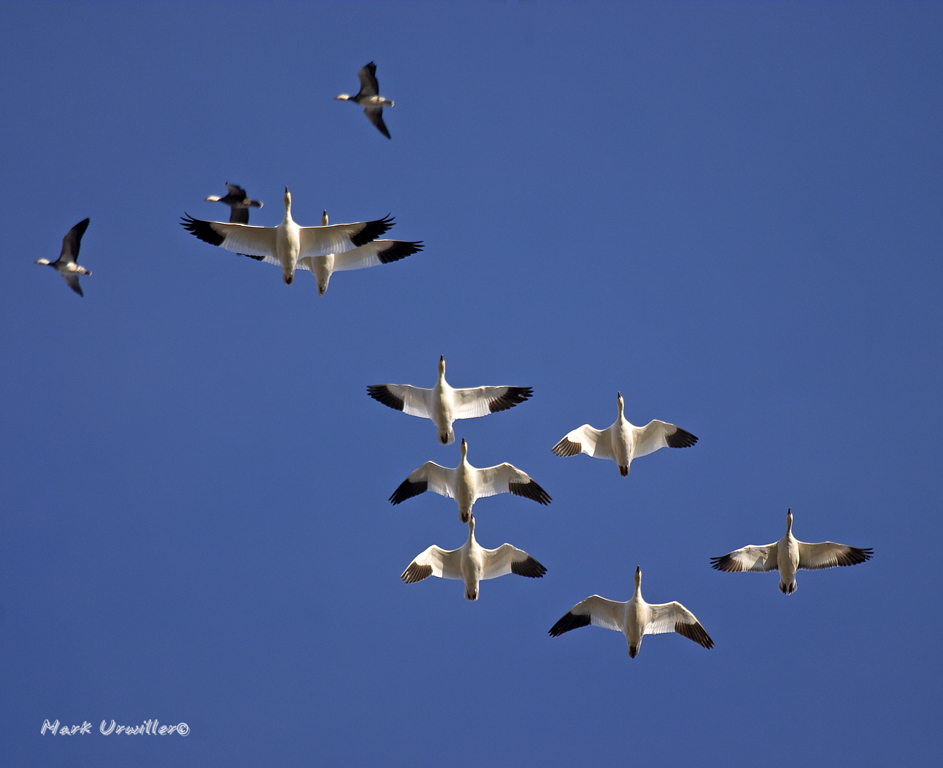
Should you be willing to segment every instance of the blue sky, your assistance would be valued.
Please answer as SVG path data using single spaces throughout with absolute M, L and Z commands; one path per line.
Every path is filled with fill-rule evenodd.
M 0 761 L 5 765 L 427 765 L 736 762 L 793 765 L 797 751 L 825 762 L 929 764 L 940 755 L 941 587 L 935 562 L 914 544 L 940 540 L 942 203 L 943 8 L 934 4 L 559 4 L 497 2 L 453 4 L 0 4 L 0 176 L 5 181 L 0 298 L 0 505 Z M 486 548 L 512 542 L 548 567 L 540 581 L 511 576 L 483 583 L 478 603 L 464 601 L 461 583 L 434 579 L 406 586 L 398 575 L 429 544 L 456 549 L 467 538 L 453 502 L 429 493 L 392 508 L 387 497 L 423 461 L 456 466 L 459 446 L 438 446 L 431 423 L 397 413 L 368 398 L 366 385 L 393 382 L 432 387 L 440 354 L 453 386 L 531 385 L 534 398 L 508 412 L 456 424 L 476 467 L 509 461 L 532 475 L 554 498 L 548 508 L 506 494 L 476 504 L 477 538 Z M 390 238 L 425 241 L 425 251 L 392 265 L 335 275 L 323 299 L 306 272 L 285 287 L 278 270 L 195 240 L 178 218 L 226 219 L 227 209 L 202 200 L 234 181 L 266 204 L 251 223 L 275 226 L 286 184 L 300 225 L 396 216 Z M 649 602 L 682 601 L 716 641 L 711 651 L 675 635 L 649 637 L 633 661 L 621 636 L 592 626 L 551 640 L 546 630 L 575 603 L 592 593 L 627 601 L 637 564 Z M 713 572 L 709 557 L 781 537 L 790 506 L 798 538 L 875 548 L 866 565 L 800 574 L 796 595 L 779 594 L 776 575 Z M 579 424 L 610 425 L 620 390 L 631 422 L 672 421 L 700 437 L 696 447 L 641 458 L 624 480 L 611 462 L 552 456 L 550 447 Z M 357 92 L 357 70 L 372 59 L 385 96 L 390 142 L 336 94 Z M 92 219 L 82 244 L 84 300 L 35 259 L 57 257 L 64 233 L 84 217 Z M 188 737 L 101 736 L 101 719 L 133 726 L 153 719 L 190 726 Z M 40 736 L 43 719 L 94 726 L 88 736 Z

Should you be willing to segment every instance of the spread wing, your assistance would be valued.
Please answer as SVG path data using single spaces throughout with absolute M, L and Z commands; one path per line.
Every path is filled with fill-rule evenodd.
M 410 474 L 390 496 L 389 500 L 394 505 L 427 491 L 431 491 L 448 498 L 455 498 L 455 469 L 443 467 L 433 462 L 427 462 Z
M 599 430 L 587 424 L 570 432 L 551 449 L 556 456 L 567 457 L 576 455 L 582 452 L 592 457 L 615 460 L 612 452 L 610 431 L 611 427 L 604 430 Z
M 66 281 L 70 288 L 84 298 L 84 294 L 79 282 L 79 274 L 71 272 L 61 272 L 62 277 Z
M 870 548 L 857 548 L 832 542 L 812 543 L 799 542 L 799 568 L 813 570 L 841 566 L 848 566 L 861 563 L 871 559 L 874 551 Z
M 657 420 L 652 420 L 644 427 L 634 427 L 634 448 L 633 457 L 636 458 L 644 456 L 665 447 L 672 447 L 679 448 L 692 446 L 696 443 L 698 438 L 686 431 L 672 424 Z
M 70 229 L 63 239 L 62 250 L 58 259 L 64 262 L 77 263 L 81 239 L 89 225 L 90 219 L 86 218 Z M 70 285 L 81 294 L 81 290 L 77 289 L 78 281 L 76 276 L 74 284 L 67 279 Z
M 390 240 L 375 240 L 359 247 L 335 255 L 333 272 L 354 270 L 366 268 L 397 261 L 421 251 L 424 247 L 422 242 L 410 242 Z
M 576 604 L 570 611 L 558 620 L 548 632 L 552 637 L 556 637 L 568 631 L 591 624 L 624 633 L 623 622 L 626 603 L 608 600 L 597 595 L 593 595 Z
M 373 241 L 391 228 L 395 219 L 389 215 L 381 219 L 366 222 L 310 227 L 301 227 L 299 231 L 300 245 L 299 257 L 312 256 L 321 256 L 329 254 L 339 254 Z
M 360 69 L 358 73 L 358 77 L 361 84 L 360 95 L 369 96 L 374 96 L 379 95 L 379 89 L 378 82 L 375 75 L 376 70 L 376 66 L 374 62 L 370 62 Z
M 649 621 L 645 627 L 643 634 L 658 634 L 674 632 L 688 638 L 709 649 L 713 647 L 714 643 L 694 615 L 679 603 L 673 602 L 668 604 L 650 605 L 651 613 Z
M 380 106 L 369 106 L 364 108 L 364 113 L 368 119 L 386 138 L 391 139 L 391 136 L 382 118 L 383 108 Z
M 532 578 L 541 578 L 546 572 L 546 568 L 527 553 L 505 542 L 501 547 L 494 550 L 483 549 L 483 569 L 481 579 L 493 579 L 511 573 Z
M 509 492 L 515 495 L 531 499 L 543 505 L 549 504 L 551 498 L 547 492 L 528 475 L 510 464 L 506 463 L 500 465 L 476 470 L 476 498 L 481 498 Z
M 200 240 L 239 254 L 244 255 L 276 265 L 281 265 L 276 256 L 276 227 L 267 227 L 251 226 L 244 224 L 198 220 L 186 214 L 181 221 L 182 226 Z
M 531 397 L 533 391 L 531 387 L 494 386 L 453 390 L 455 409 L 453 414 L 455 419 L 463 419 L 479 417 L 509 409 Z
M 367 386 L 367 391 L 371 397 L 389 407 L 420 418 L 431 418 L 431 410 L 428 401 L 431 396 L 431 390 L 414 387 L 410 385 L 384 384 Z
M 729 572 L 751 571 L 764 572 L 778 569 L 777 556 L 777 542 L 769 545 L 762 546 L 750 545 L 729 553 L 723 556 L 710 558 L 712 567 L 718 570 Z
M 406 583 L 415 583 L 431 576 L 449 579 L 462 579 L 460 564 L 460 550 L 445 551 L 434 544 L 417 556 L 401 575 L 401 579 Z

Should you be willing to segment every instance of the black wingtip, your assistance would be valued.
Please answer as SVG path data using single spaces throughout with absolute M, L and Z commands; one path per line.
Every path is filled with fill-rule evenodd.
M 404 409 L 404 400 L 398 397 L 391 392 L 386 385 L 371 385 L 367 387 L 368 395 L 379 402 L 391 408 L 401 411 Z
M 676 448 L 680 448 L 691 447 L 697 443 L 698 438 L 689 432 L 678 427 L 673 434 L 666 436 L 666 442 L 669 447 Z
M 579 443 L 572 442 L 566 438 L 563 438 L 551 449 L 554 454 L 560 457 L 570 457 L 579 454 L 581 450 L 581 444 Z
M 530 555 L 526 560 L 518 562 L 511 562 L 511 571 L 515 574 L 531 578 L 542 578 L 548 569 Z
M 181 218 L 181 225 L 199 239 L 205 242 L 218 246 L 224 242 L 225 238 L 213 229 L 210 222 L 195 219 L 188 214 Z
M 532 396 L 533 390 L 531 387 L 508 387 L 507 392 L 498 398 L 492 399 L 489 403 L 489 409 L 491 413 L 503 411 L 511 408 L 525 401 Z
M 687 623 L 677 622 L 675 626 L 675 632 L 697 643 L 706 649 L 710 649 L 714 647 L 714 642 L 706 632 L 700 623 L 691 624 Z
M 432 575 L 433 570 L 431 565 L 419 565 L 414 560 L 401 575 L 401 579 L 408 584 L 417 582 L 425 579 Z
M 428 485 L 427 481 L 412 482 L 407 478 L 398 487 L 389 498 L 390 502 L 395 505 L 415 496 L 426 492 Z
M 535 481 L 531 480 L 526 483 L 509 483 L 509 492 L 515 495 L 533 500 L 543 505 L 549 504 L 552 500 L 548 493 Z
M 725 572 L 738 572 L 742 570 L 738 561 L 732 558 L 728 555 L 713 557 L 710 558 L 711 565 L 714 569 Z
M 350 238 L 354 247 L 358 247 L 365 244 L 373 241 L 389 230 L 393 225 L 395 221 L 394 217 L 389 214 L 382 219 L 366 222 L 361 230 Z
M 557 637 L 568 631 L 591 624 L 591 616 L 587 614 L 575 614 L 568 612 L 555 623 L 548 632 L 551 637 Z
M 398 241 L 391 241 L 390 245 L 376 254 L 382 264 L 394 262 L 423 250 L 423 241 L 414 242 Z

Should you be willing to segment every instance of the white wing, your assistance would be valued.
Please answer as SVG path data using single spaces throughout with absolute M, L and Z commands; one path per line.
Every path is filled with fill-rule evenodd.
M 182 220 L 182 225 L 200 240 L 239 254 L 248 256 L 277 265 L 281 265 L 276 256 L 276 228 L 210 221 L 199 220 L 187 215 Z
M 591 624 L 624 633 L 624 620 L 626 603 L 608 600 L 597 595 L 594 595 L 585 599 L 573 607 L 569 612 L 559 619 L 549 631 L 550 635 L 555 637 L 567 631 Z
M 354 270 L 366 268 L 397 261 L 422 250 L 423 246 L 422 242 L 412 242 L 389 240 L 376 240 L 361 246 L 335 255 L 334 266 L 334 272 Z
M 708 649 L 713 647 L 713 642 L 695 616 L 680 603 L 673 602 L 666 604 L 648 604 L 651 611 L 650 619 L 644 628 L 643 635 L 675 632 L 692 640 Z
M 718 570 L 729 572 L 751 571 L 762 572 L 778 569 L 777 555 L 778 543 L 762 546 L 750 545 L 729 553 L 723 556 L 710 558 L 712 567 Z
M 599 430 L 587 424 L 570 432 L 553 447 L 552 451 L 555 455 L 564 457 L 576 455 L 581 452 L 593 457 L 615 460 L 611 445 L 611 427 L 604 430 Z
M 525 473 L 508 463 L 492 467 L 477 469 L 475 479 L 476 498 L 482 498 L 508 492 L 520 496 L 534 500 L 542 504 L 548 504 L 551 499 L 544 489 Z
M 546 568 L 527 553 L 509 544 L 505 543 L 497 549 L 493 550 L 482 549 L 483 563 L 482 580 L 496 578 L 511 573 L 534 578 L 542 577 L 546 572 Z
M 427 462 L 410 474 L 393 493 L 389 500 L 394 505 L 427 491 L 431 491 L 448 498 L 455 498 L 455 469 L 443 467 L 433 462 Z
M 634 448 L 633 457 L 636 458 L 644 456 L 665 447 L 686 447 L 696 444 L 696 437 L 672 424 L 657 420 L 653 420 L 644 427 L 633 427 L 634 433 Z
M 430 576 L 435 576 L 441 578 L 462 580 L 460 561 L 460 549 L 449 551 L 444 550 L 434 544 L 417 556 L 401 575 L 401 579 L 407 583 L 414 583 L 422 580 Z
M 799 569 L 821 569 L 839 566 L 848 566 L 864 562 L 872 557 L 874 551 L 870 548 L 862 549 L 832 542 L 812 543 L 798 542 L 799 550 Z
M 407 414 L 423 418 L 431 418 L 432 409 L 429 404 L 432 390 L 419 388 L 410 385 L 384 384 L 368 386 L 368 394 L 375 399 L 391 408 L 402 411 Z
M 485 387 L 458 389 L 452 389 L 454 410 L 452 415 L 456 419 L 463 419 L 480 417 L 496 412 L 506 410 L 526 400 L 531 396 L 533 391 L 531 387 L 493 386 Z
M 299 257 L 310 256 L 321 256 L 331 254 L 339 254 L 367 244 L 386 232 L 393 224 L 393 217 L 388 216 L 382 219 L 366 222 L 299 228 L 300 250 Z

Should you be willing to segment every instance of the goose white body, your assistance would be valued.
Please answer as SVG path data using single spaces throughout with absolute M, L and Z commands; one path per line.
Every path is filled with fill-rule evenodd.
M 186 215 L 181 222 L 184 227 L 200 240 L 257 260 L 281 266 L 285 284 L 292 284 L 299 258 L 342 253 L 373 241 L 392 226 L 394 220 L 389 216 L 379 220 L 321 227 L 300 227 L 291 217 L 291 195 L 287 186 L 284 193 L 285 214 L 283 221 L 276 227 L 261 227 L 242 224 L 198 220 Z
M 461 459 L 457 468 L 445 468 L 433 462 L 427 462 L 409 475 L 392 494 L 389 500 L 395 505 L 429 490 L 446 497 L 455 499 L 458 505 L 460 522 L 467 523 L 471 517 L 474 504 L 478 499 L 503 493 L 509 493 L 531 499 L 545 505 L 550 503 L 551 498 L 544 489 L 525 473 L 508 463 L 486 468 L 476 468 L 467 462 L 467 442 L 463 439 L 461 445 Z
M 594 595 L 583 600 L 557 621 L 548 633 L 554 638 L 568 631 L 590 624 L 621 632 L 625 635 L 630 657 L 636 658 L 644 635 L 675 632 L 696 642 L 707 649 L 713 648 L 714 643 L 694 615 L 679 603 L 649 604 L 641 596 L 641 569 L 637 567 L 635 578 L 635 589 L 632 598 L 626 602 L 613 601 Z
M 473 602 L 478 599 L 480 581 L 499 577 L 511 573 L 538 579 L 546 573 L 546 568 L 527 553 L 507 543 L 496 549 L 492 550 L 482 548 L 475 539 L 475 519 L 472 515 L 468 521 L 469 532 L 467 541 L 461 548 L 449 551 L 433 545 L 417 556 L 400 577 L 406 583 L 414 583 L 432 576 L 440 578 L 462 580 L 465 586 L 465 598 Z
M 606 429 L 597 429 L 587 424 L 571 431 L 551 449 L 556 456 L 567 457 L 583 453 L 592 457 L 613 460 L 617 465 L 623 477 L 628 476 L 633 459 L 647 455 L 665 447 L 683 448 L 694 445 L 698 438 L 675 425 L 654 419 L 643 427 L 635 427 L 624 418 L 624 401 L 620 392 L 617 397 L 618 413 L 616 421 Z
M 444 356 L 440 356 L 437 381 L 432 389 L 417 388 L 411 385 L 387 384 L 368 386 L 367 391 L 370 396 L 387 406 L 413 416 L 432 420 L 435 426 L 439 442 L 444 445 L 452 444 L 455 440 L 453 422 L 459 419 L 474 418 L 509 409 L 531 397 L 533 391 L 531 387 L 491 386 L 462 389 L 452 388 L 446 380 Z
M 319 296 L 323 296 L 327 290 L 331 276 L 336 272 L 362 269 L 398 261 L 423 249 L 423 243 L 391 240 L 375 240 L 366 244 L 342 253 L 302 257 L 298 261 L 295 269 L 312 271 L 317 281 Z M 322 218 L 322 226 L 327 227 L 330 223 L 325 209 Z
M 871 559 L 874 551 L 870 548 L 858 548 L 832 542 L 808 543 L 797 540 L 792 534 L 793 516 L 790 508 L 787 512 L 787 532 L 779 541 L 766 545 L 750 545 L 721 556 L 711 558 L 712 568 L 728 572 L 752 571 L 759 572 L 778 570 L 780 574 L 779 590 L 785 594 L 793 594 L 797 588 L 796 576 L 799 569 L 813 570 L 858 564 Z

